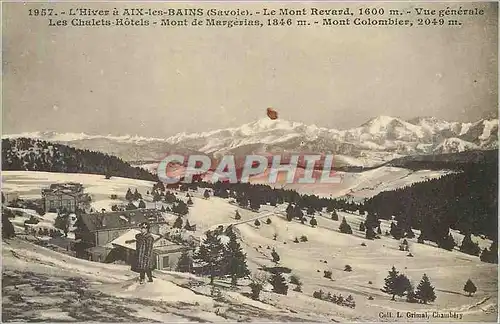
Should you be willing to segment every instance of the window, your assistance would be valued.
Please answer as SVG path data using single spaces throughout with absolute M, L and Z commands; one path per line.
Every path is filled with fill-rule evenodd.
M 163 269 L 168 268 L 169 268 L 169 256 L 163 256 L 162 259 L 162 267 Z

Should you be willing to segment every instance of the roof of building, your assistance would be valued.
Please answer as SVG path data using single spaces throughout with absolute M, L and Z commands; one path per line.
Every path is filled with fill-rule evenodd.
M 42 189 L 42 195 L 52 194 L 57 195 L 65 194 L 68 195 L 72 196 L 79 195 L 83 194 L 83 185 L 79 183 L 71 182 L 67 182 L 65 183 L 59 183 L 51 184 L 49 188 L 46 188 Z
M 111 245 L 124 247 L 128 249 L 134 250 L 136 249 L 135 236 L 140 233 L 140 231 L 136 229 L 131 229 L 124 234 L 114 240 L 110 242 Z M 155 234 L 152 234 L 153 238 L 156 240 L 160 238 L 160 236 Z M 129 240 L 134 240 L 134 242 L 132 243 L 127 243 L 125 242 Z
M 155 209 L 135 209 L 137 210 L 122 211 L 98 213 L 86 214 L 80 216 L 82 221 L 90 232 L 101 230 L 125 228 L 133 227 L 137 227 L 140 223 L 148 221 L 153 222 L 164 222 L 161 212 Z

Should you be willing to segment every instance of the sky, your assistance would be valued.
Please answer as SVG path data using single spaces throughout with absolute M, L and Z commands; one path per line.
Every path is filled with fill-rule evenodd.
M 163 27 L 147 28 L 48 27 L 42 18 L 28 16 L 27 10 L 41 4 L 3 3 L 3 53 L 2 134 L 41 131 L 165 137 L 181 132 L 196 132 L 237 126 L 265 117 L 266 107 L 273 107 L 283 119 L 332 128 L 343 129 L 358 126 L 374 116 L 385 115 L 407 119 L 420 116 L 432 116 L 450 121 L 472 121 L 498 115 L 498 7 L 495 3 L 458 4 L 420 4 L 428 7 L 443 8 L 447 6 L 478 7 L 485 9 L 485 16 L 464 17 L 462 27 L 394 27 L 370 28 L 354 27 L 182 28 Z M 69 4 L 59 3 L 50 5 L 60 10 L 78 7 L 123 9 L 127 4 Z M 264 6 L 260 3 L 205 4 L 190 5 L 194 7 L 258 9 Z M 296 7 L 340 8 L 361 6 L 347 3 L 295 3 Z M 384 3 L 392 8 L 409 8 L 419 4 L 399 3 Z M 167 8 L 167 3 L 153 3 L 142 7 Z M 265 4 L 266 8 L 281 8 L 285 4 Z M 184 8 L 188 4 L 176 4 L 169 7 Z

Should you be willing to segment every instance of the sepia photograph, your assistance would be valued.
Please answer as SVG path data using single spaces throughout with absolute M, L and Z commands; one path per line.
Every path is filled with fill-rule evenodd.
M 2 91 L 1 191 L 2 237 L 2 322 L 86 322 L 103 323 L 174 322 L 498 322 L 498 2 L 376 2 L 194 1 L 172 2 L 12 2 L 1 3 Z

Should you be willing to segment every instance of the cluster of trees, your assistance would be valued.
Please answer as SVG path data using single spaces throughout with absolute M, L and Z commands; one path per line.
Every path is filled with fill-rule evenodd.
M 142 195 L 138 192 L 137 187 L 133 193 L 129 187 L 126 193 L 125 198 L 125 199 L 130 202 L 140 200 L 142 199 Z
M 187 215 L 189 212 L 189 206 L 194 205 L 189 193 L 186 195 L 188 198 L 187 202 L 185 202 L 181 199 L 177 198 L 175 194 L 169 190 L 167 190 L 168 184 L 167 188 L 161 181 L 157 181 L 153 186 L 151 193 L 154 202 L 160 202 L 162 201 L 173 206 L 167 210 L 162 206 L 162 211 L 168 211 L 181 216 Z
M 171 228 L 182 229 L 182 228 L 188 231 L 195 231 L 196 229 L 196 225 L 191 225 L 187 219 L 185 223 L 184 224 L 183 218 L 180 216 L 178 216 L 174 222 L 174 223 Z
M 450 229 L 458 230 L 464 234 L 484 234 L 494 241 L 498 240 L 497 226 L 498 222 L 498 170 L 497 159 L 465 168 L 462 172 L 446 175 L 439 178 L 413 184 L 409 186 L 391 191 L 385 191 L 366 201 L 363 205 L 364 209 L 376 214 L 379 219 L 391 219 L 393 215 L 402 229 L 412 228 L 421 230 L 425 239 L 446 245 Z
M 319 299 L 337 304 L 338 305 L 347 307 L 351 308 L 355 308 L 356 306 L 354 298 L 350 295 L 346 298 L 344 300 L 344 298 L 341 294 L 337 295 L 333 294 L 333 296 L 330 292 L 326 293 L 324 292 L 320 289 L 319 291 L 314 291 L 313 293 L 313 297 Z
M 398 272 L 394 266 L 393 266 L 387 277 L 384 279 L 385 283 L 382 291 L 392 296 L 391 300 L 395 300 L 395 296 L 401 297 L 406 296 L 406 301 L 412 303 L 420 302 L 426 304 L 435 301 L 436 297 L 433 286 L 431 284 L 429 279 L 426 274 L 424 274 L 419 284 L 415 290 L 407 276 Z
M 27 231 L 33 235 L 44 236 L 49 236 L 53 238 L 57 237 L 61 237 L 63 235 L 59 230 L 46 228 L 39 228 L 38 231 L 34 228 L 33 227 L 30 231 L 29 228 Z
M 104 175 L 108 178 L 112 176 L 117 176 L 152 181 L 157 181 L 156 176 L 141 168 L 133 167 L 128 163 L 114 156 L 94 151 L 77 149 L 63 144 L 57 144 L 35 139 L 23 138 L 18 138 L 14 139 L 2 139 L 2 170 L 17 170 L 75 173 L 97 174 Z
M 425 273 L 415 291 L 410 281 L 405 275 L 398 272 L 394 265 L 385 280 L 385 284 L 382 291 L 392 296 L 392 300 L 395 300 L 395 296 L 401 297 L 406 296 L 406 301 L 412 303 L 416 303 L 418 302 L 426 304 L 435 301 L 436 297 L 433 287 L 427 275 Z M 477 292 L 477 288 L 470 278 L 465 283 L 463 290 L 470 296 Z
M 210 281 L 212 285 L 216 277 L 230 276 L 232 285 L 236 285 L 238 279 L 250 275 L 246 262 L 246 255 L 243 251 L 234 231 L 232 226 L 228 226 L 224 233 L 229 239 L 228 243 L 224 244 L 221 239 L 221 235 L 220 231 L 208 231 L 199 248 L 193 256 L 194 261 L 200 266 L 195 270 L 201 274 L 209 275 Z
M 498 256 L 496 252 L 498 248 L 497 242 L 493 241 L 489 249 L 485 248 L 482 252 L 477 242 L 472 242 L 471 231 L 466 231 L 463 239 L 459 248 L 461 252 L 476 256 L 480 256 L 481 261 L 492 263 L 498 263 Z M 380 220 L 377 214 L 371 211 L 367 213 L 365 221 L 360 223 L 359 227 L 359 231 L 364 231 L 366 239 L 374 239 L 379 238 L 382 233 L 380 226 Z M 411 224 L 400 221 L 393 221 L 389 232 L 386 232 L 386 235 L 390 235 L 397 240 L 404 239 L 407 248 L 408 246 L 406 239 L 410 239 L 415 237 Z M 448 229 L 447 234 L 433 239 L 440 248 L 451 251 L 458 245 Z M 352 234 L 352 229 L 344 217 L 339 227 L 339 232 L 347 234 Z M 424 230 L 417 239 L 417 243 L 423 243 L 427 240 L 431 240 Z M 409 251 L 407 249 L 403 251 Z

